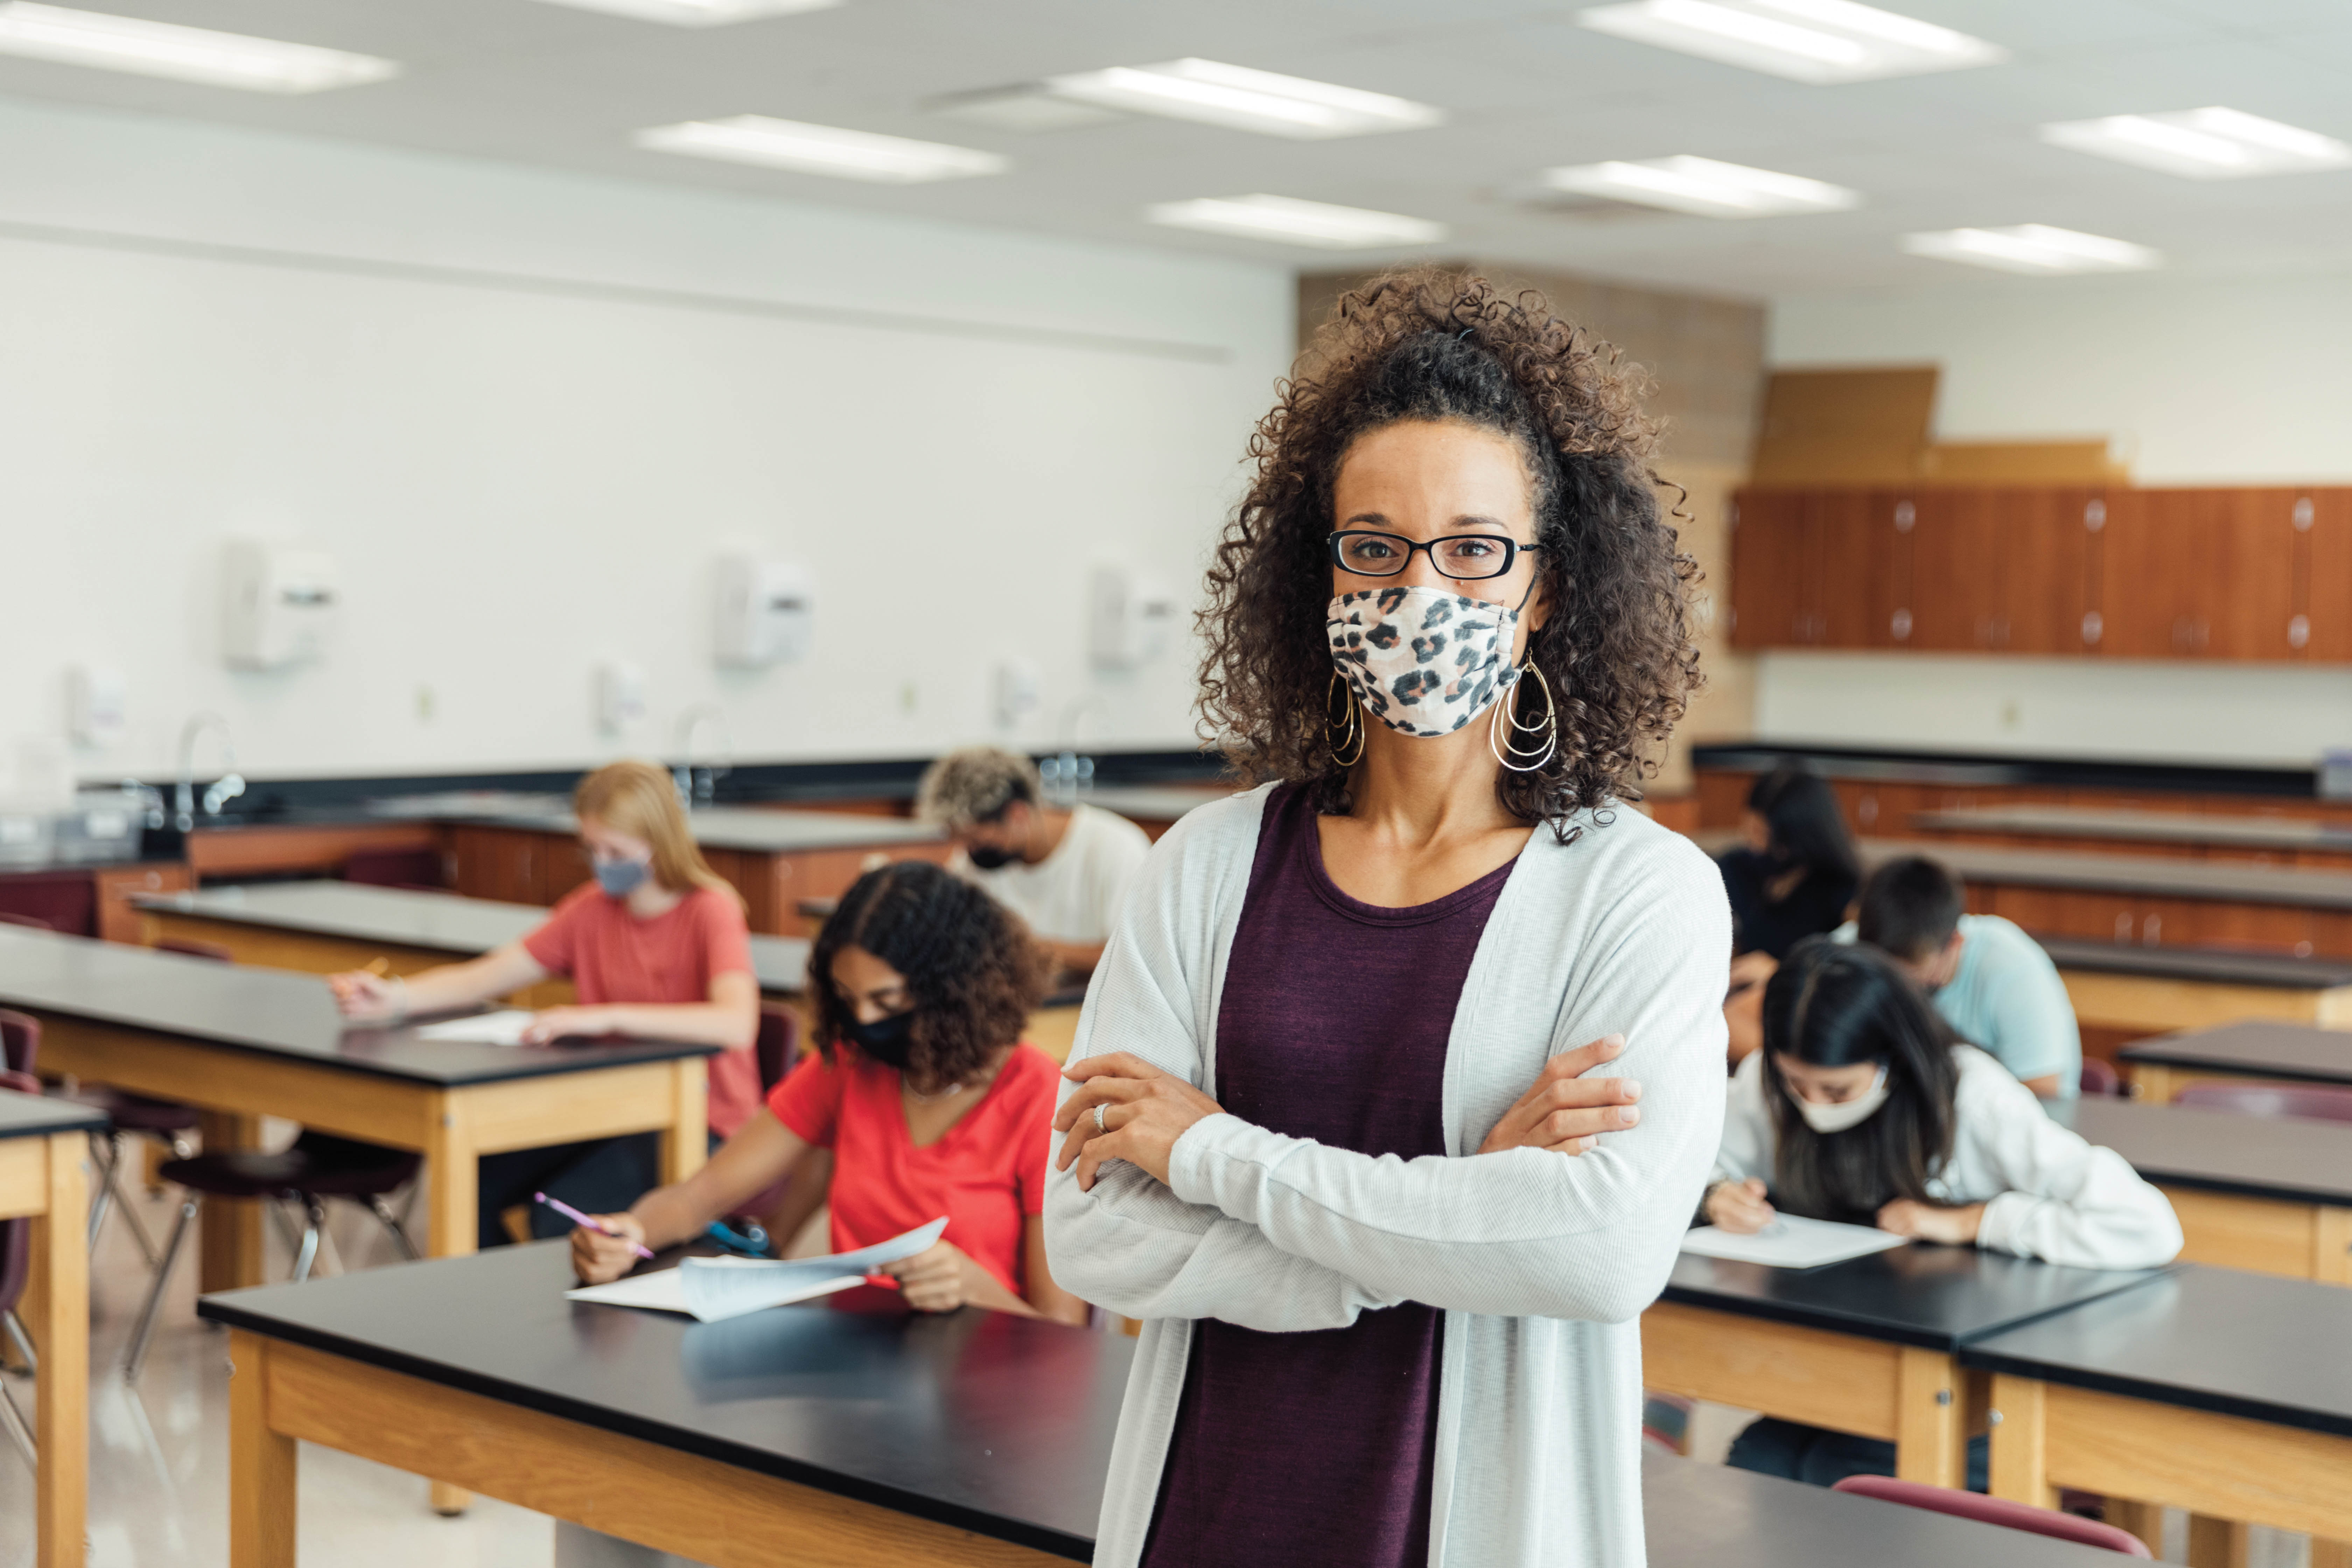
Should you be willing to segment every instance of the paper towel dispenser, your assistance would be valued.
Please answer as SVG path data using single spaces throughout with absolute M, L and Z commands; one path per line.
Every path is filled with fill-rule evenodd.
M 318 551 L 250 540 L 230 541 L 225 556 L 225 656 L 230 667 L 245 669 L 277 669 L 319 658 L 339 613 L 341 602 L 334 558 Z

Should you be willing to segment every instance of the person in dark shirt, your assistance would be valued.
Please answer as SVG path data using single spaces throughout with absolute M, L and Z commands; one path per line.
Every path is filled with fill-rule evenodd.
M 1830 933 L 1843 923 L 1861 880 L 1859 858 L 1832 786 L 1801 763 L 1786 763 L 1755 781 L 1742 821 L 1743 846 L 1717 857 L 1734 921 L 1734 953 L 1726 1011 L 1733 1062 L 1751 1053 L 1761 1040 L 1758 1010 L 1763 985 L 1792 946 L 1807 936 Z

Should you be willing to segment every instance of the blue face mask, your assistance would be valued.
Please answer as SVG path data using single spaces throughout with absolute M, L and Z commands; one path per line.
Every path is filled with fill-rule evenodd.
M 625 898 L 646 881 L 649 874 L 649 865 L 647 861 L 595 858 L 593 862 L 593 875 L 601 889 L 606 896 L 617 900 Z

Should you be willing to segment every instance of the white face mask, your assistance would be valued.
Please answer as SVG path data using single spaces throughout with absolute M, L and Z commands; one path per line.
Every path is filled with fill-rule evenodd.
M 1430 586 L 1377 588 L 1339 595 L 1330 601 L 1326 629 L 1335 665 L 1362 707 L 1391 728 L 1406 735 L 1433 739 L 1457 731 L 1485 710 L 1516 681 L 1520 671 L 1508 662 L 1519 614 L 1513 608 Z
M 1803 1100 L 1791 1084 L 1787 1091 L 1807 1124 L 1815 1131 L 1826 1134 L 1845 1131 L 1867 1120 L 1882 1107 L 1888 1098 L 1886 1066 L 1880 1063 L 1871 1087 L 1862 1094 L 1842 1102 L 1821 1104 Z

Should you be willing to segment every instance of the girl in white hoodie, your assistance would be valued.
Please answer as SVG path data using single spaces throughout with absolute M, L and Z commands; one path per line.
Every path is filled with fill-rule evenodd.
M 1705 1219 L 1733 1233 L 1760 1230 L 1777 1212 L 1872 1226 L 1925 1241 L 1981 1247 L 2070 1266 L 2121 1269 L 2157 1267 L 2177 1255 L 2183 1237 L 2168 1203 L 2120 1157 L 2049 1120 L 2035 1095 L 1990 1056 L 1959 1040 L 1904 974 L 1876 951 L 1817 936 L 1798 943 L 1768 984 L 1762 1005 L 1763 1048 L 1745 1060 L 1732 1081 L 1722 1143 L 1702 1206 Z M 1769 1418 L 1753 1424 L 1733 1446 L 1731 1464 L 1828 1486 L 1849 1473 L 1893 1473 L 1893 1445 Z

